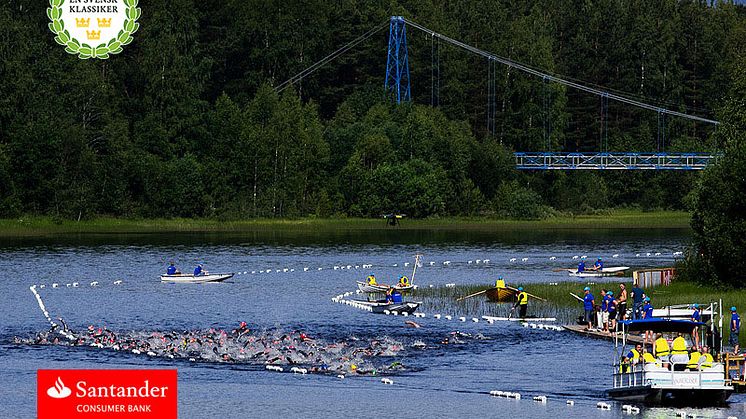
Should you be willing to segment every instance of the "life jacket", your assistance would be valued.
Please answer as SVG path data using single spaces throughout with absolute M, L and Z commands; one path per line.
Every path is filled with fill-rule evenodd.
M 706 353 L 702 355 L 705 358 L 701 365 L 701 368 L 711 368 L 714 360 L 712 355 L 710 353 Z
M 671 354 L 687 354 L 687 350 L 686 343 L 683 337 L 679 336 L 679 337 L 675 338 L 672 345 L 672 349 Z
M 629 373 L 630 371 L 630 366 L 629 361 L 622 361 L 620 364 L 619 372 L 622 373 Z
M 690 356 L 689 361 L 687 365 L 687 368 L 692 369 L 697 369 L 699 360 L 702 355 L 699 351 L 695 351 L 690 354 Z
M 371 275 L 370 275 L 367 277 L 367 281 L 368 285 L 377 285 L 377 284 L 375 276 Z
M 639 360 L 641 356 L 640 354 L 637 350 L 633 348 L 631 351 L 633 355 L 632 360 L 636 362 L 639 361 Z
M 504 289 L 505 288 L 505 284 L 504 280 L 500 279 L 499 279 L 495 281 L 497 282 L 496 283 L 495 287 L 498 288 Z
M 656 359 L 652 354 L 648 352 L 644 352 L 643 355 L 643 359 L 645 363 L 650 363 L 657 364 L 657 360 Z
M 666 339 L 662 337 L 655 341 L 655 353 L 657 357 L 666 356 L 668 356 L 670 352 L 670 348 L 668 343 Z
M 526 292 L 520 292 L 518 295 L 518 303 L 521 305 L 527 305 L 528 303 L 528 296 Z
M 409 280 L 406 276 L 402 276 L 399 281 L 399 285 L 404 286 L 409 286 Z

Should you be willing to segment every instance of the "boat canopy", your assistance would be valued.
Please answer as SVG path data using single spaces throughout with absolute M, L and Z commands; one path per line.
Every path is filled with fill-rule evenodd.
M 656 318 L 650 318 L 635 320 L 626 320 L 621 322 L 628 331 L 640 331 L 667 332 L 691 333 L 694 327 L 703 326 L 706 324 L 702 322 L 696 322 L 689 320 L 681 320 L 662 318 Z

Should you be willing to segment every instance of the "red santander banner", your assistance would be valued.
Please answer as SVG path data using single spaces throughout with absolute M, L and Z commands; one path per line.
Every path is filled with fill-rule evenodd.
M 39 419 L 94 418 L 131 419 L 177 418 L 177 370 L 37 370 L 37 415 Z

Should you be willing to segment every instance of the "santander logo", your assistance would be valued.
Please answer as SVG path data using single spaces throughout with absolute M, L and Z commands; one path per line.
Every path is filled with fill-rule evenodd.
M 60 399 L 65 398 L 71 395 L 71 389 L 65 386 L 60 377 L 58 376 L 57 380 L 53 386 L 47 389 L 47 395 L 53 398 Z

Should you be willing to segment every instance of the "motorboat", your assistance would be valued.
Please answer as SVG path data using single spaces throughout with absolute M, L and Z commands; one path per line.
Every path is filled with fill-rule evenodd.
M 164 274 L 160 276 L 162 282 L 179 283 L 197 283 L 220 282 L 224 281 L 234 276 L 234 273 L 210 273 L 206 274 L 197 275 L 189 274 L 171 274 L 173 275 Z
M 422 254 L 416 254 L 412 275 L 408 285 L 403 285 L 399 283 L 394 285 L 378 284 L 372 284 L 362 281 L 357 281 L 357 286 L 360 291 L 367 294 L 381 293 L 382 294 L 386 293 L 391 287 L 401 292 L 408 292 L 416 289 L 414 283 L 417 267 L 422 265 L 420 261 Z
M 620 321 L 621 333 L 615 339 L 615 360 L 612 364 L 612 387 L 605 392 L 609 397 L 617 400 L 638 402 L 652 405 L 693 406 L 723 406 L 734 390 L 726 381 L 724 364 L 714 361 L 711 367 L 695 370 L 687 370 L 684 363 L 671 363 L 670 369 L 655 363 L 640 362 L 629 366 L 629 371 L 623 371 L 621 362 L 622 356 L 627 353 L 627 339 L 630 333 L 649 331 L 656 333 L 690 335 L 696 327 L 700 332 L 708 326 L 704 323 L 688 320 L 651 318 L 647 319 Z
M 405 313 L 410 314 L 414 313 L 421 304 L 421 302 L 386 302 L 385 300 L 379 301 L 369 301 L 353 300 L 362 305 L 371 307 L 371 311 L 374 313 L 383 314 L 401 314 Z

